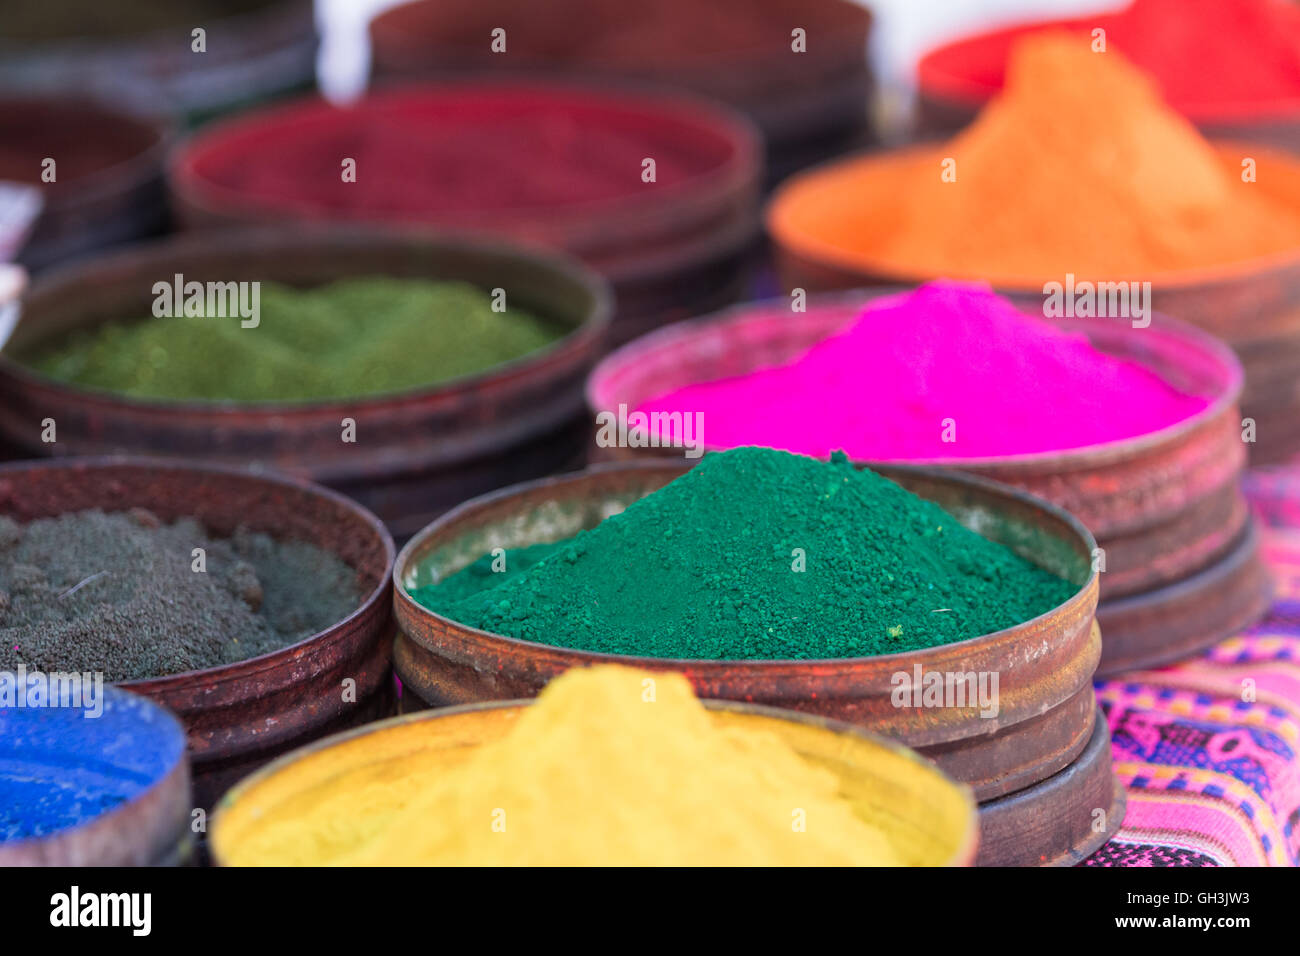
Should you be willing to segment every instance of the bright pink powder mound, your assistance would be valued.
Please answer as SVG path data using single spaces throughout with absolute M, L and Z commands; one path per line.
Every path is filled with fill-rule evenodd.
M 703 413 L 703 443 L 712 450 L 757 444 L 820 457 L 842 448 L 852 459 L 876 461 L 1018 455 L 1082 447 L 1151 433 L 1186 419 L 1208 406 L 1208 399 L 1182 394 L 1145 366 L 1098 352 L 1081 333 L 1070 333 L 1019 312 L 1011 303 L 983 288 L 953 283 L 932 283 L 913 292 L 877 300 L 853 322 L 786 365 L 762 369 L 745 376 L 692 385 L 646 402 L 639 411 Z M 944 441 L 944 419 L 953 419 L 955 441 Z

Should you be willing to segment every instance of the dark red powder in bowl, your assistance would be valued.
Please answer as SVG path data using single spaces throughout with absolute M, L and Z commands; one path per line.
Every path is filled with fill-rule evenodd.
M 172 168 L 172 186 L 186 203 L 220 216 L 358 220 L 536 231 L 539 238 L 594 217 L 624 216 L 654 221 L 666 200 L 710 202 L 752 175 L 758 144 L 750 128 L 731 114 L 687 100 L 607 95 L 570 86 L 540 87 L 491 83 L 400 90 L 372 95 L 345 109 L 315 99 L 246 115 L 208 130 L 186 146 Z M 344 182 L 341 164 L 348 158 L 356 160 L 356 182 Z M 642 181 L 644 159 L 655 161 L 655 183 Z
M 151 123 L 86 100 L 57 98 L 0 98 L 0 179 L 40 185 L 47 191 L 47 201 L 69 192 L 89 188 L 105 178 L 130 174 L 134 164 L 146 162 L 156 169 L 157 155 L 146 161 L 143 157 L 159 150 L 164 134 Z M 54 160 L 55 181 L 42 181 L 43 162 L 46 158 Z
M 1300 5 L 1282 0 L 1135 0 L 1129 7 L 1114 13 L 1028 24 L 975 36 L 936 49 L 920 60 L 918 81 L 922 93 L 971 105 L 981 104 L 1002 88 L 1006 61 L 1012 45 L 1027 34 L 1053 28 L 1079 34 L 1080 42 L 1089 43 L 1093 29 L 1105 29 L 1107 49 L 1114 48 L 1155 77 L 1171 105 L 1195 121 L 1225 121 L 1275 118 L 1300 113 Z

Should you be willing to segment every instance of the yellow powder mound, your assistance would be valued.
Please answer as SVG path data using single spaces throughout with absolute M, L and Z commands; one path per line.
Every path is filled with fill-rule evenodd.
M 1008 286 L 1033 285 L 1071 273 L 1095 279 L 1142 281 L 1170 273 L 1210 268 L 1300 250 L 1300 163 L 1256 148 L 1212 145 L 1185 119 L 1163 103 L 1154 82 L 1115 51 L 1093 52 L 1088 39 L 1050 33 L 1025 39 L 1012 50 L 1005 91 L 985 108 L 971 126 L 945 144 L 847 162 L 796 181 L 772 207 L 772 230 L 795 248 L 900 275 L 980 278 Z M 1254 157 L 1258 182 L 1242 181 L 1242 160 Z M 954 160 L 955 182 L 942 179 L 945 159 Z
M 469 759 L 431 774 L 428 767 L 389 762 L 383 779 L 343 775 L 330 797 L 307 801 L 228 849 L 229 863 L 244 864 L 422 865 L 895 865 L 900 861 L 883 833 L 864 822 L 840 796 L 835 775 L 807 763 L 775 735 L 718 727 L 681 677 L 607 666 L 573 671 L 554 681 L 503 737 L 474 751 Z M 341 799 L 351 812 L 339 813 Z

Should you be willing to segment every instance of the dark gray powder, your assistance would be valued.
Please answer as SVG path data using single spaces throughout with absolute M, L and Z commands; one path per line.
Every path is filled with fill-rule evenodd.
M 187 517 L 167 525 L 142 508 L 123 513 L 84 511 L 20 525 L 0 515 L 0 670 L 13 670 L 22 662 L 29 670 L 102 673 L 108 682 L 166 675 L 240 661 L 292 644 L 342 620 L 361 603 L 356 572 L 336 556 L 303 542 L 278 540 L 240 528 L 228 539 L 213 539 L 198 521 Z M 203 549 L 206 571 L 194 571 L 195 548 Z

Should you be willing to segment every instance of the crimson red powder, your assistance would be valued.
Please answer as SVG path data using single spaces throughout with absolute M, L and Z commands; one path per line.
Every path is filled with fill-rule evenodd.
M 1090 446 L 1151 433 L 1180 422 L 1208 406 L 1208 398 L 1182 394 L 1146 366 L 1099 352 L 1083 334 L 1064 331 L 1018 311 L 1010 302 L 981 287 L 941 282 L 875 301 L 855 321 L 788 364 L 762 369 L 744 376 L 691 385 L 646 402 L 638 411 L 702 414 L 704 444 L 713 450 L 758 444 L 821 458 L 840 448 L 855 460 L 881 461 L 1019 455 Z
M 576 91 L 468 88 L 463 90 L 407 91 L 374 95 L 346 109 L 315 101 L 248 115 L 197 140 L 179 163 L 180 178 L 204 190 L 212 201 L 256 205 L 301 216 L 474 225 L 513 214 L 574 213 L 595 204 L 647 196 L 643 160 L 653 159 L 657 194 L 721 169 L 736 156 L 733 141 L 687 109 L 662 109 Z M 342 174 L 344 159 L 356 160 L 355 181 L 346 181 Z
M 1155 77 L 1169 103 L 1192 119 L 1228 121 L 1300 113 L 1300 6 L 1285 0 L 1137 0 L 1120 12 L 1019 26 L 973 37 L 935 50 L 920 61 L 919 82 L 923 92 L 972 104 L 983 103 L 1002 87 L 1009 49 L 1022 36 L 1046 29 L 1062 29 L 1079 34 L 1082 41 L 1090 43 L 1093 29 L 1104 29 L 1107 49 L 1114 48 Z

